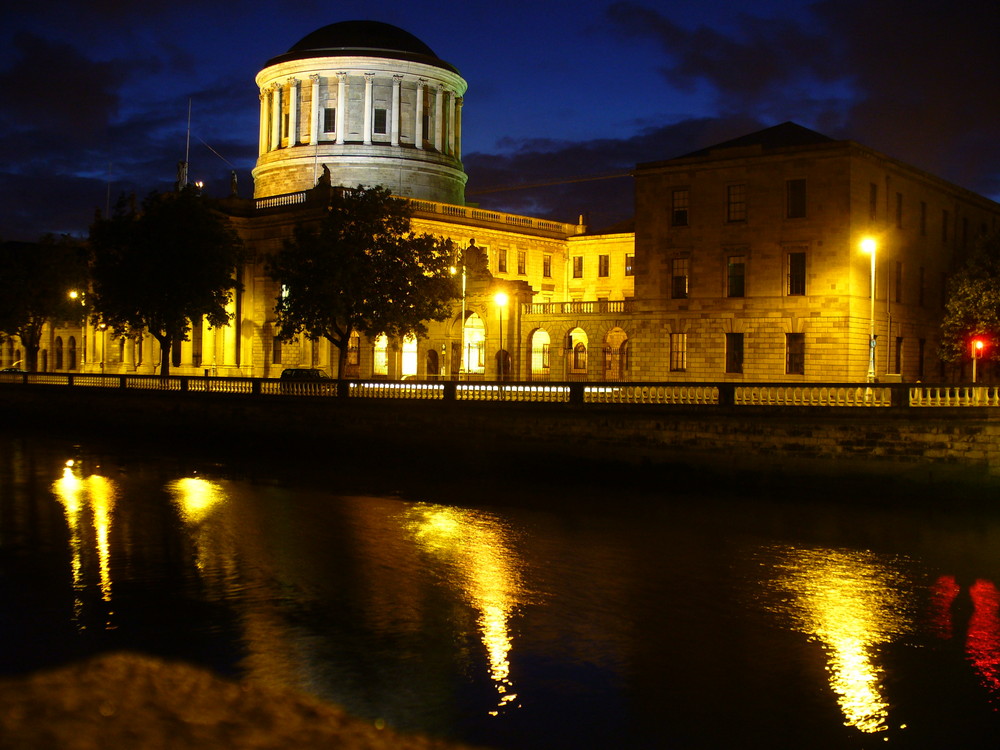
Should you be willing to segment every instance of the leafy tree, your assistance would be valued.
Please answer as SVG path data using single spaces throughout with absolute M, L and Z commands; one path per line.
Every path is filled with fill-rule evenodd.
M 175 342 L 185 340 L 192 322 L 204 318 L 213 326 L 226 325 L 232 316 L 225 309 L 239 285 L 235 275 L 242 261 L 242 243 L 223 216 L 212 209 L 210 201 L 191 186 L 176 193 L 152 193 L 137 212 L 133 203 L 120 198 L 112 217 L 95 221 L 90 233 L 93 307 L 98 318 L 119 332 L 134 335 L 145 329 L 159 342 L 161 354 L 161 375 L 169 374 L 171 348 Z
M 71 290 L 84 288 L 86 283 L 86 261 L 83 249 L 80 244 L 66 237 L 58 238 L 47 236 L 36 243 L 8 242 L 0 246 L 0 332 L 9 336 L 17 336 L 24 348 L 24 370 L 36 371 L 44 324 L 59 321 L 82 322 L 83 308 L 68 297 Z
M 426 334 L 425 320 L 444 320 L 451 314 L 451 302 L 458 294 L 454 277 L 449 271 L 452 254 L 452 241 L 410 231 L 411 211 L 408 201 L 393 197 L 387 189 L 359 187 L 355 189 L 333 189 L 328 210 L 317 225 L 296 227 L 294 237 L 269 261 L 268 272 L 283 288 L 275 306 L 281 339 L 288 340 L 303 332 L 312 339 L 325 338 L 339 349 L 338 377 L 343 379 L 350 338 L 355 331 L 370 337 L 383 334 L 393 336 Z
M 939 356 L 945 362 L 958 363 L 970 357 L 970 342 L 974 337 L 983 336 L 989 343 L 984 355 L 987 359 L 1000 360 L 1000 253 L 1000 234 L 994 234 L 979 244 L 964 266 L 949 280 L 947 301 L 942 326 L 942 340 Z

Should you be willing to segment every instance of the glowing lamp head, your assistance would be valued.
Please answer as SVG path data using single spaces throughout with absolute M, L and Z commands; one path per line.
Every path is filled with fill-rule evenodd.
M 986 344 L 984 340 L 980 338 L 977 338 L 972 341 L 972 356 L 975 358 L 981 358 L 985 349 Z
M 877 246 L 876 242 L 873 238 L 867 237 L 861 241 L 861 248 L 864 253 L 874 255 Z
M 506 307 L 509 300 L 508 295 L 504 292 L 497 292 L 494 297 L 494 300 L 497 305 L 501 307 Z

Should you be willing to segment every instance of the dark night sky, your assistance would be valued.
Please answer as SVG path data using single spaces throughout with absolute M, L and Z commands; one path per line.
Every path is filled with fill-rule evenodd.
M 85 234 L 94 211 L 124 192 L 170 188 L 185 152 L 188 104 L 191 99 L 191 178 L 205 180 L 209 194 L 226 194 L 233 167 L 248 198 L 256 149 L 259 103 L 253 77 L 265 63 L 320 26 L 363 17 L 406 28 L 459 70 L 469 84 L 463 115 L 468 200 L 495 209 L 570 221 L 584 211 L 596 227 L 630 216 L 633 189 L 629 177 L 583 182 L 586 177 L 623 174 L 639 162 L 668 158 L 790 119 L 831 136 L 856 140 L 995 199 L 1000 198 L 1000 13 L 998 0 L 959 0 L 949 3 L 920 0 L 756 0 L 639 0 L 632 2 L 540 0 L 488 4 L 436 1 L 382 2 L 360 14 L 335 2 L 231 0 L 155 2 L 55 0 L 39 3 L 7 3 L 0 13 L 0 239 L 34 239 L 46 232 Z M 532 189 L 495 189 L 560 182 Z

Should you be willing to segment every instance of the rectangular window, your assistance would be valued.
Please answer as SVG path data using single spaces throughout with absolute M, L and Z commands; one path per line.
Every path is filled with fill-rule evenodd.
M 552 268 L 551 255 L 546 253 L 543 257 L 543 277 L 548 278 L 552 277 Z
M 608 277 L 610 270 L 610 255 L 599 255 L 598 258 L 599 262 L 598 277 Z
M 896 195 L 896 224 L 897 228 L 903 228 L 903 198 L 902 194 L 897 192 Z
M 726 333 L 726 373 L 742 373 L 744 362 L 744 334 L 740 333 Z
M 805 347 L 805 333 L 788 333 L 786 336 L 786 357 L 785 370 L 786 374 L 804 375 Z
M 517 272 L 520 276 L 526 274 L 526 252 L 520 249 L 517 253 Z
M 874 183 L 870 183 L 869 202 L 869 217 L 873 222 L 877 216 L 878 186 Z
M 806 289 L 806 253 L 802 252 L 789 252 L 788 257 L 787 280 L 787 292 L 788 296 L 800 296 L 805 295 Z
M 688 226 L 689 220 L 689 190 L 685 188 L 672 191 L 672 207 L 671 222 L 672 226 Z
M 786 181 L 786 218 L 802 218 L 806 217 L 806 179 L 795 179 Z
M 746 276 L 747 260 L 745 255 L 729 255 L 729 261 L 726 265 L 727 270 L 726 277 L 726 297 L 741 297 L 746 296 Z
M 287 112 L 283 114 L 282 131 L 282 136 L 286 138 L 290 137 L 290 116 Z
M 746 221 L 747 216 L 746 187 L 745 183 L 736 185 L 729 185 L 727 188 L 727 199 L 726 218 L 727 222 L 741 222 Z
M 670 346 L 670 359 L 669 363 L 670 371 L 677 372 L 681 372 L 686 371 L 687 337 L 687 333 L 671 333 L 669 342 Z
M 634 254 L 625 254 L 625 263 L 624 276 L 634 276 Z
M 895 264 L 895 303 L 902 303 L 903 270 L 903 266 L 902 262 L 898 261 Z
M 689 274 L 688 265 L 688 259 L 684 258 L 675 258 L 672 262 L 671 297 L 674 299 L 685 299 L 688 297 L 689 287 L 688 278 Z
M 373 133 L 383 135 L 387 133 L 387 110 L 383 108 L 374 108 L 373 127 Z
M 547 371 L 550 367 L 550 345 L 551 344 L 547 343 L 542 344 L 541 357 L 541 367 Z
M 323 131 L 327 133 L 332 133 L 336 131 L 336 108 L 324 107 Z
M 573 272 L 573 278 L 583 278 L 583 262 L 584 260 L 583 256 L 574 256 L 572 260 Z
M 507 273 L 507 248 L 498 248 L 497 256 L 498 268 L 498 273 Z
M 926 236 L 926 226 L 927 210 L 927 206 L 926 202 L 922 201 L 920 203 L 920 215 L 919 219 L 920 225 L 920 233 L 922 236 Z
M 274 336 L 272 344 L 272 364 L 282 364 L 282 341 L 276 336 Z

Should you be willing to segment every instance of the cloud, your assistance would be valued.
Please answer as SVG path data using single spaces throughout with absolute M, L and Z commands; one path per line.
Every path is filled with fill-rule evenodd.
M 836 137 L 853 139 L 971 189 L 995 195 L 1000 176 L 1000 99 L 994 94 L 1000 77 L 1000 56 L 996 51 L 996 0 L 969 0 L 948 4 L 930 0 L 824 0 L 809 7 L 808 17 L 768 19 L 743 15 L 736 19 L 735 29 L 727 32 L 701 27 L 688 30 L 656 10 L 637 2 L 616 2 L 606 12 L 616 32 L 626 37 L 654 39 L 662 49 L 662 73 L 670 85 L 688 87 L 707 82 L 717 91 L 716 106 L 721 113 L 743 112 L 775 123 L 791 119 Z

